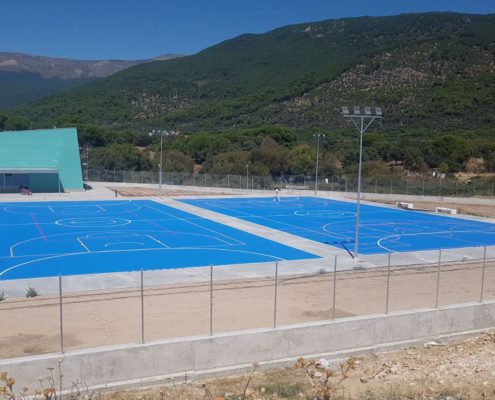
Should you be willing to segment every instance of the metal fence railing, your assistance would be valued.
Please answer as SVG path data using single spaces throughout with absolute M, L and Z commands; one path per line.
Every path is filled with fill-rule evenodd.
M 0 330 L 0 358 L 119 344 L 141 342 L 196 335 L 213 335 L 222 332 L 256 328 L 276 328 L 284 325 L 372 314 L 382 314 L 421 308 L 434 308 L 470 302 L 485 302 L 495 299 L 495 246 L 463 249 L 430 251 L 420 257 L 413 254 L 393 253 L 365 258 L 359 267 L 346 256 L 334 256 L 294 274 L 294 265 L 281 262 L 260 266 L 238 265 L 234 270 L 219 266 L 200 268 L 188 273 L 186 278 L 178 280 L 176 274 L 167 275 L 168 271 L 139 271 L 126 273 L 120 280 L 122 287 L 100 290 L 102 275 L 84 275 L 83 280 L 87 290 L 81 291 L 81 280 L 62 276 L 51 281 L 49 289 L 39 290 L 39 296 L 28 298 L 6 294 L 6 299 L 0 302 L 0 311 L 3 323 L 9 329 Z M 0 294 L 4 291 L 2 287 L 7 281 L 0 281 Z M 30 280 L 25 286 L 34 284 Z
M 495 192 L 495 185 L 493 181 L 479 178 L 474 178 L 465 181 L 449 178 L 417 177 L 378 176 L 376 177 L 363 177 L 362 184 L 362 191 L 370 193 L 436 196 L 468 197 L 475 196 L 493 196 Z M 163 172 L 162 179 L 162 184 L 204 187 L 230 188 L 234 189 L 271 190 L 277 187 L 282 189 L 287 188 L 314 190 L 315 185 L 314 177 L 300 176 L 282 176 L 278 177 L 229 174 L 225 175 L 209 174 L 197 174 L 181 172 Z M 99 182 L 159 184 L 159 175 L 157 171 L 91 170 L 85 172 L 85 177 L 88 181 Z M 351 192 L 357 192 L 357 177 L 351 176 L 331 176 L 318 178 L 318 189 L 326 191 Z

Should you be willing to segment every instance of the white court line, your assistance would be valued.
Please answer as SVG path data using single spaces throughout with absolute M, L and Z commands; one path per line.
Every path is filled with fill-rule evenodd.
M 77 240 L 84 249 L 89 253 L 91 253 L 91 252 L 87 246 L 81 241 L 79 237 L 76 238 Z
M 99 205 L 96 205 L 96 208 L 100 209 L 103 213 L 104 212 L 107 210 L 105 209 Z
M 38 237 L 34 237 L 15 243 L 10 246 L 10 253 L 11 257 L 14 257 L 14 248 L 25 243 L 26 243 L 44 238 L 41 236 L 36 236 Z M 64 232 L 64 233 L 45 236 L 47 239 L 62 236 L 66 236 L 73 235 L 74 237 L 78 237 L 79 235 L 83 237 L 86 232 Z
M 241 214 L 244 214 L 249 217 L 253 218 L 257 218 L 268 221 L 273 222 L 277 224 L 284 225 L 295 229 L 312 233 L 318 235 L 334 237 L 324 230 L 322 233 L 322 226 L 320 231 L 299 226 L 275 220 L 265 217 L 252 214 L 242 211 L 237 211 Z M 297 236 L 301 236 L 297 233 L 285 232 Z M 229 208 L 216 206 L 219 208 L 230 210 Z M 282 229 L 274 228 L 273 229 L 280 230 Z M 252 221 L 247 221 L 250 222 L 257 223 Z M 287 216 L 293 215 L 292 213 Z M 226 215 L 229 216 L 229 214 Z M 261 225 L 264 226 L 266 225 Z
M 126 244 L 126 245 L 130 244 L 135 245 L 139 245 L 144 246 L 144 243 L 140 242 L 110 242 L 105 244 L 104 247 L 107 248 L 110 246 L 117 245 Z M 133 249 L 126 249 L 130 251 L 132 250 L 135 250 L 135 248 Z
M 392 252 L 397 252 L 382 246 L 381 241 L 389 239 L 395 237 L 399 237 L 399 238 L 407 236 L 426 236 L 439 235 L 446 234 L 452 237 L 456 234 L 469 233 L 480 233 L 485 234 L 488 232 L 477 230 L 453 231 L 447 231 L 425 232 L 420 233 L 402 234 L 394 234 L 387 236 L 383 237 L 377 241 L 377 245 L 387 251 Z M 462 241 L 467 243 L 471 243 L 459 237 L 458 241 Z M 456 248 L 458 247 L 453 247 Z
M 51 206 L 48 206 L 48 208 L 52 213 L 56 213 L 55 212 Z
M 216 231 L 212 229 L 202 226 L 199 224 L 194 223 L 191 221 L 181 217 L 175 216 L 167 212 L 148 206 L 145 205 L 145 207 L 169 216 L 173 217 L 177 220 L 179 220 L 200 228 L 204 230 L 210 231 L 219 236 L 222 236 L 226 238 L 232 240 L 230 241 L 239 243 L 243 244 L 247 244 L 244 242 L 242 242 L 234 238 Z M 216 238 L 217 240 L 222 241 L 222 239 L 218 238 Z M 227 244 L 231 243 L 223 241 Z M 210 221 L 206 219 L 202 220 L 208 221 Z
M 145 236 L 147 236 L 151 239 L 159 244 L 165 248 L 170 248 L 170 246 L 168 246 L 163 243 L 159 240 L 148 234 Z
M 73 253 L 69 253 L 61 254 L 53 256 L 45 257 L 20 263 L 10 267 L 0 272 L 0 277 L 6 273 L 12 270 L 19 268 L 23 266 L 41 261 L 44 261 L 52 259 L 81 255 L 85 255 L 89 253 L 83 252 L 77 252 Z M 268 254 L 244 250 L 220 249 L 213 249 L 213 251 L 219 251 L 237 253 L 243 253 L 257 255 L 266 257 L 273 260 L 286 261 L 285 258 L 275 256 Z M 131 252 L 154 251 L 172 251 L 176 249 L 152 248 L 147 249 L 118 250 L 107 250 L 97 252 L 99 253 L 126 253 Z M 204 248 L 192 247 L 184 247 L 177 250 L 205 250 Z M 314 256 L 314 258 L 322 258 L 318 256 Z M 99 273 L 105 273 L 105 271 L 99 271 Z M 186 268 L 194 268 L 192 266 Z M 90 254 L 97 254 L 96 252 Z

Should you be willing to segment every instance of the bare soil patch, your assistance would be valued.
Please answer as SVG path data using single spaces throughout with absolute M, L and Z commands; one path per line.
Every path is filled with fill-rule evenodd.
M 462 204 L 445 202 L 445 203 L 432 202 L 418 201 L 412 201 L 414 207 L 421 210 L 425 210 L 433 212 L 435 211 L 435 207 L 445 207 L 450 208 L 457 209 L 458 214 L 470 215 L 483 217 L 490 218 L 495 218 L 495 206 L 480 205 Z M 384 201 L 380 200 L 379 202 L 383 204 L 394 204 L 397 202 L 391 201 Z
M 387 268 L 375 268 L 371 270 L 353 270 L 338 272 L 336 276 L 335 308 L 333 304 L 333 273 L 328 273 L 283 277 L 278 281 L 276 322 L 278 326 L 352 316 L 384 313 L 386 305 Z M 64 344 L 66 350 L 141 342 L 141 293 L 139 288 L 124 289 L 66 293 L 63 298 Z M 210 302 L 210 282 L 192 283 L 144 286 L 144 333 L 146 341 L 209 334 Z M 0 329 L 0 359 L 60 351 L 60 329 L 59 300 L 57 295 L 42 295 L 32 298 L 8 298 L 0 303 L 0 313 L 7 329 Z M 226 281 L 216 280 L 213 285 L 213 333 L 247 329 L 272 327 L 274 319 L 274 281 L 272 276 Z M 395 267 L 390 270 L 388 312 L 403 310 L 434 307 L 438 266 Z M 482 264 L 476 261 L 442 265 L 438 301 L 439 306 L 480 301 L 481 280 L 483 275 Z M 495 260 L 490 260 L 485 264 L 483 294 L 483 300 L 495 299 Z

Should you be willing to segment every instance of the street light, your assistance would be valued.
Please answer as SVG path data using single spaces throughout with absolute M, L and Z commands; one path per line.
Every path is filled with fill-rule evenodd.
M 383 115 L 381 108 L 376 106 L 373 114 L 371 107 L 367 106 L 364 107 L 364 115 L 359 106 L 354 106 L 352 115 L 350 112 L 348 106 L 342 106 L 342 113 L 344 118 L 349 118 L 360 133 L 359 155 L 358 176 L 357 201 L 356 206 L 356 216 L 355 239 L 355 245 L 353 258 L 357 259 L 358 255 L 359 237 L 360 207 L 361 185 L 362 154 L 362 149 L 363 135 L 373 122 L 376 119 L 381 119 Z
M 248 195 L 249 191 L 249 165 L 247 162 L 246 167 L 246 192 Z
M 318 178 L 319 158 L 319 151 L 320 141 L 320 137 L 325 138 L 325 135 L 323 134 L 318 133 L 318 134 L 313 135 L 313 137 L 317 137 L 317 150 L 316 165 L 315 178 L 315 182 L 314 195 L 318 194 L 317 193 L 318 187 Z
M 155 130 L 152 130 L 154 131 L 148 133 L 150 137 L 159 135 L 160 137 L 160 154 L 159 175 L 159 193 L 160 197 L 163 197 L 162 188 L 162 182 L 163 160 L 163 137 L 164 135 L 168 137 L 169 136 L 177 135 L 180 133 L 177 131 Z

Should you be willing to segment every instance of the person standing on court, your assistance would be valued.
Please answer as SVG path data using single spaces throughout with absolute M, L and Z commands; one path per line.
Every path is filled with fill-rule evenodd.
M 275 195 L 273 201 L 278 201 L 276 202 L 280 201 L 279 194 L 279 189 L 277 186 L 275 189 Z

